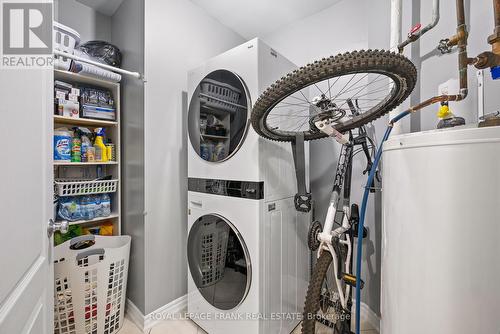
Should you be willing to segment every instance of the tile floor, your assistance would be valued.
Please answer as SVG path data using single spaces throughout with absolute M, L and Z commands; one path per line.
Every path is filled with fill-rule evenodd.
M 170 320 L 166 321 L 162 321 L 144 333 L 148 334 L 206 334 L 206 332 L 200 328 L 193 322 L 189 320 Z M 126 317 L 122 328 L 118 334 L 144 334 Z M 379 334 L 369 323 L 362 323 L 362 328 L 361 332 L 364 334 Z M 331 330 L 326 330 L 327 326 L 323 329 L 318 329 L 316 333 L 321 334 L 331 333 Z M 300 325 L 291 333 L 294 334 L 300 334 Z

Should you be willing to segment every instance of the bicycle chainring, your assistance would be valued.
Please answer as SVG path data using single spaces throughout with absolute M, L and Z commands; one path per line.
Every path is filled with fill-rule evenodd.
M 315 251 L 319 248 L 320 244 L 320 242 L 318 239 L 318 234 L 324 229 L 319 221 L 314 221 L 311 225 L 309 229 L 308 236 L 308 246 L 311 251 Z

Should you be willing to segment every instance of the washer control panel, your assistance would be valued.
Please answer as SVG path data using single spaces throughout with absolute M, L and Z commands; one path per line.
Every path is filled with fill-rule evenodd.
M 188 189 L 189 191 L 226 196 L 259 200 L 264 198 L 264 182 L 243 181 L 211 179 L 189 178 L 188 181 Z

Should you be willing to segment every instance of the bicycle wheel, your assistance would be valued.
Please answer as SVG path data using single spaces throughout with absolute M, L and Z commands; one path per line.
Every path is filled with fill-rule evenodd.
M 303 133 L 305 141 L 327 137 L 315 127 L 314 122 L 326 120 L 341 133 L 364 125 L 378 118 L 398 106 L 409 96 L 415 85 L 417 78 L 417 70 L 410 60 L 399 54 L 381 50 L 364 50 L 341 54 L 320 60 L 294 71 L 283 77 L 264 91 L 254 105 L 251 117 L 252 126 L 259 135 L 271 140 L 282 141 L 292 141 L 298 133 Z
M 311 277 L 305 301 L 301 333 L 304 334 L 315 334 L 317 329 L 327 328 L 333 326 L 333 334 L 343 334 L 350 333 L 350 313 L 343 310 L 336 292 L 336 284 L 334 280 L 333 273 L 332 255 L 328 251 L 324 251 L 319 257 Z M 344 263 L 346 254 L 344 250 L 341 255 L 343 259 L 342 263 Z M 350 296 L 348 303 L 350 308 L 351 300 Z

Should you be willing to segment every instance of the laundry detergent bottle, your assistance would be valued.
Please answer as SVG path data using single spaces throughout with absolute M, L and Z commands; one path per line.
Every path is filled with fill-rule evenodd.
M 106 146 L 105 146 L 103 138 L 105 134 L 104 128 L 95 128 L 96 136 L 94 144 L 95 151 L 96 161 L 104 162 L 108 162 L 107 151 Z

